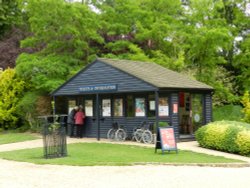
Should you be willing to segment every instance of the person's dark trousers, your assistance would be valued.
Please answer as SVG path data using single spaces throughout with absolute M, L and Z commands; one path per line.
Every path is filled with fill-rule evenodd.
M 75 132 L 76 125 L 74 124 L 69 125 L 71 126 L 70 137 L 76 137 L 76 130 Z
M 76 125 L 77 127 L 77 136 L 78 138 L 82 138 L 83 130 L 83 125 Z

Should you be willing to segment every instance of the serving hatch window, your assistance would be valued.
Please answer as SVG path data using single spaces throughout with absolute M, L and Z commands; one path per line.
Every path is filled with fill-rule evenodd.
M 110 117 L 111 115 L 111 100 L 109 99 L 103 99 L 102 102 L 102 116 Z
M 93 116 L 93 100 L 85 100 L 85 112 L 86 116 Z
M 169 111 L 168 98 L 166 97 L 160 97 L 159 100 L 159 107 L 158 105 L 159 111 L 159 116 L 169 116 Z
M 123 99 L 121 98 L 117 98 L 119 99 L 114 99 L 114 116 L 119 117 L 123 116 Z
M 135 101 L 135 116 L 139 117 L 144 116 L 146 115 L 145 110 L 145 98 L 136 98 Z

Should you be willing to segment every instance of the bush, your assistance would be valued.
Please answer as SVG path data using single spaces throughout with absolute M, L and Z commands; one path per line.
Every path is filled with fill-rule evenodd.
M 233 153 L 239 153 L 243 155 L 249 155 L 250 153 L 250 125 L 245 123 L 233 121 L 217 121 L 219 122 L 214 122 L 202 127 L 196 131 L 195 135 L 196 139 L 200 145 L 202 147 L 214 149 L 228 152 Z
M 17 115 L 17 110 L 16 110 L 18 102 L 22 96 L 25 89 L 27 87 L 25 82 L 17 77 L 16 73 L 14 69 L 7 69 L 3 72 L 1 72 L 0 77 L 0 125 L 3 129 L 16 128 L 17 122 L 19 121 L 19 117 Z
M 242 99 L 242 103 L 244 107 L 242 111 L 244 114 L 244 118 L 243 120 L 248 123 L 250 123 L 250 96 L 248 90 L 244 95 Z
M 231 105 L 226 105 L 222 106 L 214 107 L 213 111 L 213 115 L 214 121 L 220 121 L 224 120 L 231 121 L 241 121 L 244 115 L 242 112 L 242 107 L 239 105 L 235 105 L 229 104 Z
M 239 153 L 243 155 L 250 155 L 250 130 L 243 130 L 245 131 L 241 131 L 237 136 L 236 142 L 239 147 Z

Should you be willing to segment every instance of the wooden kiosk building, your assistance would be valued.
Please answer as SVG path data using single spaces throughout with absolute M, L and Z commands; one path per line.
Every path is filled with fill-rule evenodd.
M 112 126 L 112 122 L 117 122 L 127 128 L 128 134 L 132 133 L 133 128 L 138 126 L 142 121 L 153 122 L 158 126 L 167 122 L 169 125 L 174 127 L 176 138 L 180 138 L 183 136 L 193 136 L 194 131 L 201 126 L 211 122 L 212 118 L 212 96 L 213 88 L 205 84 L 189 78 L 179 73 L 167 69 L 157 64 L 153 63 L 98 58 L 76 74 L 52 93 L 56 106 L 56 113 L 68 113 L 70 109 L 76 105 L 83 105 L 87 117 L 86 117 L 83 136 L 87 137 L 106 138 L 107 132 Z M 68 105 L 60 105 L 61 101 L 65 101 Z

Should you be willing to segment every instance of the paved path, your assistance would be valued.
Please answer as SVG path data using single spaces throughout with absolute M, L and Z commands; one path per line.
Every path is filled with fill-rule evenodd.
M 196 188 L 236 188 L 250 188 L 250 167 L 238 168 L 234 168 L 187 166 L 144 165 L 142 166 L 104 166 L 84 167 L 74 166 L 52 165 L 39 165 L 22 162 L 9 161 L 0 159 L 0 188 L 58 188 L 56 187 L 65 188 L 82 188 L 86 187 L 91 188 L 107 188 L 157 188 L 161 187 L 172 188 L 184 188 L 189 187 Z M 19 143 L 0 145 L 0 151 L 6 151 L 24 148 L 42 147 L 42 139 Z M 178 146 L 181 149 L 199 150 L 199 152 L 206 152 L 198 147 L 196 142 L 190 142 L 188 143 L 179 143 Z M 68 143 L 81 142 L 98 142 L 94 139 L 68 139 Z M 131 142 L 126 142 L 126 144 L 136 144 Z M 145 145 L 149 147 L 155 147 L 152 145 Z M 103 140 L 100 142 L 107 142 L 107 140 Z M 219 155 L 217 152 L 213 154 Z

